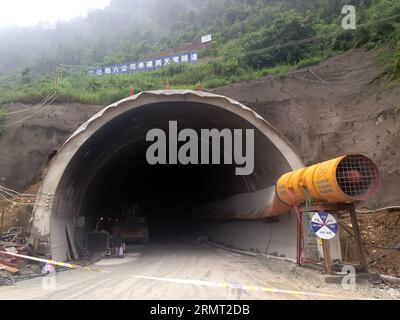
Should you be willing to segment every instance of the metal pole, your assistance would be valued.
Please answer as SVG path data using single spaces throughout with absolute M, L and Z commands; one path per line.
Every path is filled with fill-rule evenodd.
M 349 207 L 349 210 L 350 216 L 356 243 L 356 247 L 358 252 L 360 263 L 361 268 L 363 272 L 368 272 L 368 264 L 367 264 L 365 252 L 363 242 L 362 240 L 360 231 L 357 217 L 355 209 L 354 204 Z
M 299 266 L 301 266 L 301 236 L 302 230 L 301 225 L 299 221 L 296 216 L 297 234 L 297 250 L 296 261 Z
M 304 249 L 303 247 L 303 243 L 304 231 L 302 221 L 300 223 L 299 219 L 296 219 L 297 223 L 297 253 L 296 260 L 298 265 L 301 266 L 302 264 L 302 253 Z M 303 218 L 303 212 L 299 210 L 300 216 L 299 218 L 302 220 Z

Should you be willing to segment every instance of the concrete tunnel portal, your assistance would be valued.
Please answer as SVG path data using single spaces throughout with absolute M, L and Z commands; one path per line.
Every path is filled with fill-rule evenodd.
M 57 259 L 66 260 L 71 257 L 69 240 L 79 248 L 84 248 L 87 233 L 95 230 L 101 216 L 106 227 L 108 221 L 118 221 L 125 207 L 136 204 L 147 218 L 150 239 L 162 241 L 169 237 L 194 237 L 206 235 L 217 241 L 228 243 L 244 249 L 258 249 L 272 252 L 294 258 L 296 254 L 296 230 L 295 217 L 284 215 L 275 220 L 260 219 L 260 214 L 269 206 L 275 193 L 274 184 L 283 173 L 302 167 L 303 163 L 287 140 L 260 116 L 240 103 L 225 97 L 208 93 L 185 90 L 166 90 L 145 92 L 119 101 L 100 111 L 79 128 L 58 151 L 46 171 L 40 192 L 45 195 L 36 204 L 33 217 L 31 242 L 35 247 Z M 252 175 L 235 175 L 235 164 L 186 165 L 176 164 L 151 165 L 146 160 L 146 150 L 152 142 L 146 141 L 146 134 L 150 129 L 159 128 L 167 132 L 169 121 L 177 121 L 178 129 L 191 128 L 197 132 L 201 129 L 254 129 L 254 169 Z

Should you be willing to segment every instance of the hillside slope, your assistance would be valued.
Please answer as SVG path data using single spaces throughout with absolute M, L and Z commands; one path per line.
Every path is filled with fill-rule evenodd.
M 74 104 L 62 105 L 54 104 L 43 108 L 38 112 L 22 112 L 8 115 L 6 126 L 14 123 L 30 115 L 33 115 L 28 119 L 6 128 L 0 137 L 0 184 L 20 191 L 24 191 L 34 183 L 40 180 L 41 174 L 52 152 L 60 147 L 72 133 L 94 113 L 101 109 L 101 106 L 83 105 Z M 6 108 L 9 113 L 17 112 L 30 107 L 24 104 L 17 103 L 15 104 L 9 104 Z
M 382 176 L 382 182 L 378 195 L 369 203 L 371 207 L 400 204 L 400 197 L 397 187 L 400 177 L 400 87 L 387 91 L 388 84 L 386 80 L 377 78 L 382 70 L 374 53 L 361 49 L 356 49 L 329 59 L 315 66 L 281 77 L 270 76 L 245 83 L 239 83 L 212 91 L 238 100 L 255 110 L 287 137 L 307 164 L 310 164 L 348 153 L 364 153 L 376 161 Z
M 309 69 L 305 69 L 280 77 L 269 76 L 254 81 L 242 82 L 226 87 L 211 90 L 207 90 L 233 98 L 254 109 L 287 137 L 307 164 L 313 163 L 348 153 L 364 153 L 372 158 L 378 165 L 382 175 L 382 183 L 379 193 L 368 205 L 372 207 L 400 204 L 400 197 L 396 189 L 400 176 L 400 102 L 400 87 L 390 91 L 384 91 L 388 84 L 385 80 L 377 79 L 382 70 L 373 53 L 359 48 L 329 59 Z M 51 152 L 57 149 L 76 128 L 93 114 L 99 110 L 102 106 L 70 104 L 49 106 L 28 120 L 10 127 L 0 136 L 0 178 L 3 185 L 23 190 L 39 179 L 40 174 Z M 10 112 L 26 107 L 26 105 L 14 104 L 6 106 Z M 24 117 L 17 114 L 9 117 L 8 124 Z

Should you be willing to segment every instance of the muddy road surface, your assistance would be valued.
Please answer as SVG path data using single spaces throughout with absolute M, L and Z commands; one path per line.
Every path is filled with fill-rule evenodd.
M 58 272 L 55 277 L 41 277 L 17 282 L 13 285 L 0 287 L 0 299 L 259 299 L 263 300 L 277 299 L 399 299 L 400 293 L 392 289 L 378 287 L 371 284 L 358 285 L 353 289 L 343 289 L 340 284 L 327 284 L 322 276 L 311 270 L 300 268 L 290 262 L 272 258 L 246 256 L 195 242 L 179 241 L 162 242 L 164 243 L 152 243 L 146 246 L 130 245 L 124 258 L 104 258 L 90 266 L 97 271 L 78 269 Z

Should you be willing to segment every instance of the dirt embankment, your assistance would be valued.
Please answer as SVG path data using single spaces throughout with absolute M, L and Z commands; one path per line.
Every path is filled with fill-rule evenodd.
M 365 242 L 365 249 L 370 270 L 383 274 L 400 277 L 400 211 L 383 211 L 376 213 L 368 213 L 358 214 L 358 218 L 362 237 Z M 352 263 L 357 263 L 358 257 L 356 249 L 352 226 L 349 216 L 345 215 L 339 220 L 341 224 L 341 231 L 340 231 L 342 254 L 343 260 Z
M 52 152 L 58 149 L 75 130 L 91 116 L 96 112 L 100 110 L 101 106 L 71 104 L 65 105 L 53 105 L 47 106 L 39 111 L 30 111 L 20 112 L 30 106 L 22 104 L 11 104 L 5 107 L 9 113 L 5 130 L 0 137 L 0 184 L 10 188 L 18 190 L 20 192 L 25 190 L 38 181 L 43 170 L 51 156 Z M 24 121 L 16 122 L 28 116 L 31 116 Z
M 395 205 L 400 205 L 400 194 L 398 187 L 400 180 L 400 87 L 388 91 L 388 81 L 382 78 L 382 65 L 378 63 L 374 53 L 358 49 L 336 56 L 310 68 L 281 77 L 268 76 L 258 80 L 240 83 L 211 91 L 239 100 L 256 111 L 286 136 L 306 163 L 310 164 L 348 153 L 363 153 L 372 158 L 378 165 L 381 175 L 381 185 L 378 193 L 373 199 L 361 205 L 371 208 Z M 371 270 L 400 277 L 400 250 L 395 248 L 400 246 L 399 230 L 400 226 L 400 211 L 385 211 L 373 214 L 359 214 L 361 231 L 366 244 L 367 257 Z M 342 228 L 341 234 L 342 242 L 342 253 L 345 261 L 357 262 L 354 239 L 350 235 L 352 231 L 349 218 L 344 217 L 341 221 L 347 228 L 350 234 Z
M 35 200 L 33 197 L 26 201 L 22 204 L 16 197 L 9 197 L 8 199 L 0 198 L 0 233 L 5 232 L 14 227 L 28 227 L 33 209 Z M 29 194 L 36 195 L 40 187 L 40 180 L 22 193 Z
M 388 80 L 378 78 L 382 71 L 382 67 L 378 62 L 373 52 L 357 49 L 339 55 L 307 69 L 281 77 L 268 76 L 258 80 L 238 83 L 230 86 L 210 91 L 233 98 L 254 109 L 288 138 L 307 165 L 349 153 L 364 153 L 376 162 L 382 175 L 382 182 L 378 195 L 367 205 L 371 207 L 400 204 L 400 194 L 397 189 L 400 178 L 400 87 L 387 92 Z

